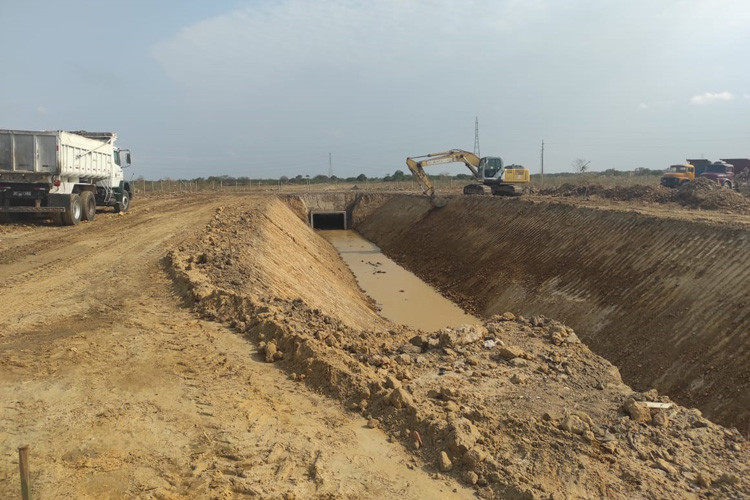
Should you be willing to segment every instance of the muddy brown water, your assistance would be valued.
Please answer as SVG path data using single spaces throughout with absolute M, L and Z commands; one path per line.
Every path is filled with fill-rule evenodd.
M 466 313 L 459 307 L 415 275 L 385 256 L 377 246 L 352 230 L 321 230 L 317 232 L 334 246 L 353 273 L 363 291 L 378 303 L 380 315 L 396 323 L 427 331 L 434 331 L 444 327 L 454 327 L 464 324 L 480 324 L 479 319 Z

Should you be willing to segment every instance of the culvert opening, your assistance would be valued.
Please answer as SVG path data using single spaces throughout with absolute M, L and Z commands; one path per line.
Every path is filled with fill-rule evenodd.
M 346 211 L 337 211 L 333 212 L 310 212 L 310 224 L 313 229 L 328 230 L 347 230 L 347 216 Z

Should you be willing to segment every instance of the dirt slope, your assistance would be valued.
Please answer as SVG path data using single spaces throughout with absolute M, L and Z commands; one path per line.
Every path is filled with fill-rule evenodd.
M 474 487 L 481 498 L 669 498 L 748 497 L 750 492 L 744 478 L 749 473 L 747 444 L 740 433 L 709 422 L 697 411 L 678 406 L 655 391 L 635 392 L 622 383 L 617 369 L 583 345 L 572 329 L 544 317 L 522 318 L 507 314 L 488 319 L 484 326 L 458 328 L 426 333 L 373 321 L 367 329 L 338 318 L 345 308 L 337 304 L 319 305 L 332 291 L 351 304 L 358 295 L 335 260 L 309 259 L 311 277 L 305 287 L 299 286 L 297 251 L 325 255 L 327 242 L 317 237 L 296 214 L 273 199 L 256 207 L 228 207 L 217 212 L 205 233 L 170 253 L 170 268 L 178 288 L 203 317 L 230 323 L 260 344 L 266 362 L 277 364 L 295 379 L 337 398 L 409 448 L 433 467 Z M 265 249 L 256 243 L 261 236 L 275 248 L 283 248 L 291 258 L 271 261 L 254 254 Z M 286 297 L 264 292 L 271 290 L 290 290 Z
M 746 263 L 750 242 L 748 229 L 684 220 L 647 216 L 619 210 L 592 209 L 559 204 L 475 197 L 454 198 L 445 208 L 431 211 L 428 201 L 415 197 L 394 197 L 358 227 L 362 233 L 410 269 L 474 311 L 487 316 L 508 310 L 528 315 L 544 313 L 573 326 L 590 347 L 618 366 L 627 382 L 642 390 L 654 387 L 689 406 L 699 407 L 715 420 L 748 431 L 750 423 L 750 318 L 746 306 L 750 297 L 750 274 Z
M 433 480 L 399 444 L 389 442 L 381 430 L 366 428 L 364 418 L 343 411 L 334 401 L 313 393 L 258 357 L 255 347 L 235 332 L 216 323 L 195 319 L 165 274 L 161 260 L 167 252 L 198 231 L 214 216 L 217 206 L 237 203 L 239 198 L 194 197 L 136 200 L 129 215 L 100 214 L 95 221 L 71 229 L 35 224 L 0 226 L 0 291 L 4 305 L 0 311 L 0 498 L 17 498 L 19 490 L 16 447 L 30 444 L 33 492 L 36 498 L 423 498 L 466 498 L 469 493 L 451 480 Z M 269 249 L 282 256 L 285 249 Z

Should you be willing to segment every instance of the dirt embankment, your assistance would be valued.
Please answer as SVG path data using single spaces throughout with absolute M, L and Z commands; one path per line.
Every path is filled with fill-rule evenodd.
M 750 424 L 750 354 L 748 350 L 750 274 L 746 261 L 750 245 L 749 231 L 696 222 L 650 217 L 623 211 L 589 209 L 559 204 L 467 197 L 453 199 L 444 209 L 432 210 L 425 199 L 405 196 L 391 199 L 358 228 L 392 257 L 469 308 L 485 316 L 511 309 L 525 315 L 546 314 L 571 324 L 591 348 L 619 366 L 627 382 L 643 390 L 656 387 L 686 405 L 699 407 L 715 420 L 747 431 Z
M 197 233 L 201 236 L 217 207 L 242 202 L 243 211 L 256 206 L 255 197 L 204 195 L 138 198 L 127 215 L 100 212 L 95 221 L 68 228 L 39 223 L 0 225 L 0 378 L 0 499 L 19 498 L 18 446 L 29 444 L 32 498 L 128 498 L 170 500 L 213 498 L 468 498 L 472 492 L 448 478 L 437 482 L 422 470 L 420 462 L 397 443 L 388 442 L 382 430 L 365 428 L 365 420 L 292 380 L 273 365 L 264 363 L 256 346 L 229 328 L 213 321 L 199 320 L 184 304 L 163 269 L 163 255 Z M 300 252 L 294 265 L 284 265 L 291 278 L 302 283 L 308 273 L 322 267 L 314 259 L 332 259 L 333 253 Z M 293 245 L 266 248 L 256 240 L 251 247 L 254 254 L 291 262 L 288 251 L 298 249 Z M 229 256 L 211 263 L 218 274 L 224 273 Z M 366 313 L 366 303 L 359 301 L 360 312 Z M 335 269 L 324 276 L 335 279 Z M 270 233 L 280 229 L 264 225 Z M 269 286 L 256 287 L 269 293 Z
M 296 379 L 337 398 L 401 442 L 443 474 L 451 474 L 474 487 L 482 498 L 684 498 L 716 495 L 747 496 L 748 452 L 741 433 L 721 428 L 703 418 L 699 412 L 677 406 L 655 392 L 634 393 L 621 382 L 617 369 L 580 343 L 572 329 L 543 317 L 527 319 L 508 314 L 490 318 L 484 326 L 447 329 L 429 334 L 389 324 L 363 311 L 370 306 L 329 246 L 279 200 L 272 200 L 254 210 L 231 206 L 218 211 L 202 237 L 170 253 L 171 270 L 180 290 L 202 316 L 230 323 L 260 344 L 267 362 L 274 362 Z
M 607 187 L 597 184 L 583 185 L 565 184 L 556 188 L 539 190 L 539 194 L 554 197 L 581 197 L 620 201 L 630 201 L 666 204 L 673 203 L 690 208 L 708 210 L 728 210 L 744 214 L 750 213 L 750 199 L 736 191 L 724 188 L 715 182 L 704 178 L 699 178 L 674 189 L 658 186 L 640 185 Z

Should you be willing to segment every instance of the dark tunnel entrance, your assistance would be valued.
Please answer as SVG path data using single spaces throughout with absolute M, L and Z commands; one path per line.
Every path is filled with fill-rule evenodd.
M 339 211 L 335 212 L 310 212 L 310 224 L 313 229 L 330 230 L 343 230 L 347 229 L 347 215 L 345 211 Z

